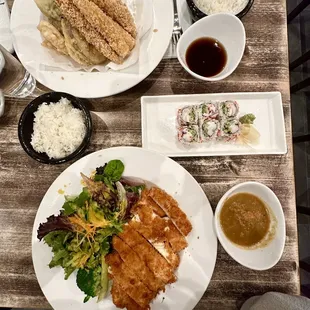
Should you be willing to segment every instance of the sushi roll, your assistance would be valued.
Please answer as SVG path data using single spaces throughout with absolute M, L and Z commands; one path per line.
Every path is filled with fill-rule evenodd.
M 239 111 L 239 106 L 237 102 L 235 101 L 224 101 L 226 102 L 221 102 L 219 105 L 219 113 L 221 118 L 232 118 L 236 117 Z
M 197 125 L 198 123 L 198 111 L 196 106 L 187 106 L 183 108 L 178 110 L 178 122 L 180 126 L 193 125 Z
M 210 118 L 214 119 L 218 117 L 219 112 L 217 103 L 208 102 L 206 103 L 202 103 L 199 105 L 199 109 L 200 117 L 202 120 L 205 119 L 210 119 Z
M 202 141 L 208 141 L 216 139 L 218 137 L 220 129 L 220 124 L 218 120 L 214 119 L 206 119 L 202 122 L 201 127 L 201 137 Z
M 228 120 L 223 120 L 221 124 L 220 137 L 223 139 L 227 141 L 235 140 L 240 134 L 241 125 L 239 121 L 236 119 L 226 119 Z
M 181 142 L 186 144 L 191 143 L 195 143 L 200 141 L 199 136 L 199 127 L 196 125 L 190 125 L 188 126 L 181 126 L 179 129 L 178 136 L 178 140 Z

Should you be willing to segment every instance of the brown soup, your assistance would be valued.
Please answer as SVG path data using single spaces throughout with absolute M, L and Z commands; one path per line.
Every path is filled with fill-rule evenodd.
M 271 222 L 269 210 L 262 200 L 255 196 L 249 193 L 239 193 L 232 196 L 225 201 L 220 213 L 220 223 L 223 231 L 227 238 L 234 243 L 241 246 L 250 247 L 255 245 L 264 239 L 269 231 Z

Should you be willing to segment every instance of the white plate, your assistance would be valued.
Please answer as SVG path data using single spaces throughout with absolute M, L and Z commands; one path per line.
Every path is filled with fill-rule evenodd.
M 283 253 L 286 235 L 285 220 L 282 207 L 279 200 L 272 190 L 263 184 L 256 182 L 246 182 L 237 185 L 232 188 L 222 197 L 217 206 L 215 214 L 215 226 L 218 238 L 227 253 L 238 262 L 246 267 L 256 270 L 267 270 L 277 264 Z M 245 249 L 236 245 L 229 241 L 222 230 L 219 218 L 220 212 L 226 200 L 230 197 L 238 193 L 246 193 L 250 193 L 260 198 L 267 205 L 274 215 L 276 221 L 274 238 L 265 247 L 253 249 Z
M 284 121 L 283 110 L 281 95 L 279 92 L 264 93 L 229 93 L 165 96 L 141 97 L 142 121 L 142 140 L 143 148 L 159 152 L 166 155 L 174 157 L 201 156 L 251 155 L 264 154 L 285 154 L 287 150 Z M 187 105 L 194 105 L 203 100 L 211 100 L 215 101 L 236 100 L 240 106 L 240 115 L 249 113 L 253 113 L 256 117 L 254 125 L 261 135 L 259 144 L 254 146 L 250 146 L 231 143 L 221 143 L 219 142 L 184 145 L 177 140 L 177 110 Z
M 38 42 L 41 42 L 40 33 L 36 28 L 41 18 L 41 13 L 33 0 L 15 0 L 12 10 L 11 21 L 11 28 L 14 39 L 14 48 L 20 60 L 28 71 L 41 83 L 55 91 L 66 92 L 78 97 L 91 98 L 105 97 L 119 93 L 129 89 L 136 85 L 148 76 L 156 67 L 161 60 L 170 42 L 173 25 L 173 12 L 172 1 L 162 0 L 153 0 L 154 16 L 153 28 L 142 38 L 141 42 L 139 62 L 132 66 L 124 70 L 119 71 L 97 72 L 84 72 L 52 71 L 36 70 L 35 67 L 25 63 L 24 59 L 35 59 L 32 49 L 28 48 L 29 44 L 38 44 L 29 40 L 27 34 L 35 32 L 38 37 Z M 25 57 L 25 53 L 32 54 Z M 152 29 L 157 29 L 156 33 Z M 38 48 L 41 48 L 39 44 Z
M 124 175 L 138 177 L 149 181 L 164 189 L 176 199 L 192 223 L 193 229 L 187 238 L 189 246 L 181 255 L 181 262 L 177 273 L 178 281 L 167 288 L 165 293 L 161 293 L 152 304 L 152 310 L 188 310 L 193 309 L 203 295 L 210 281 L 214 269 L 217 252 L 217 241 L 213 224 L 213 213 L 208 200 L 202 189 L 192 176 L 181 166 L 167 157 L 140 148 L 128 147 L 117 147 L 96 152 L 84 157 L 67 168 L 53 183 L 42 200 L 35 219 L 32 237 L 32 256 L 36 275 L 42 290 L 52 307 L 56 310 L 76 310 L 115 309 L 110 296 L 98 304 L 94 298 L 87 303 L 83 304 L 84 295 L 75 284 L 76 278 L 74 273 L 66 282 L 64 278 L 64 273 L 62 268 L 49 269 L 48 264 L 53 256 L 49 247 L 37 239 L 37 230 L 41 222 L 45 222 L 47 217 L 53 214 L 58 214 L 64 202 L 64 196 L 57 193 L 60 189 L 64 189 L 67 194 L 77 194 L 82 190 L 80 172 L 88 175 L 97 167 L 112 159 L 121 159 L 125 165 Z

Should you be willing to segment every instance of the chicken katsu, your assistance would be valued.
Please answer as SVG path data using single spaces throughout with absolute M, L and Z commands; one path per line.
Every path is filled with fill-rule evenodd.
M 45 222 L 40 223 L 37 232 L 37 239 L 44 242 L 52 249 L 53 257 L 49 264 L 50 268 L 63 267 L 65 280 L 75 273 L 77 286 L 84 294 L 83 302 L 87 302 L 92 298 L 96 298 L 98 303 L 108 296 L 109 289 L 116 307 L 131 310 L 150 310 L 153 300 L 170 285 L 177 281 L 177 269 L 182 262 L 180 252 L 188 246 L 186 238 L 191 229 L 191 224 L 179 206 L 177 201 L 163 190 L 141 180 L 130 180 L 123 177 L 125 166 L 121 160 L 114 159 L 96 168 L 89 177 L 81 173 L 83 188 L 79 195 L 65 196 L 65 201 L 58 215 L 50 215 Z M 68 21 L 62 20 L 64 36 L 70 39 L 70 52 L 76 53 L 80 59 L 84 59 L 80 51 L 86 49 L 75 40 L 74 31 Z M 64 46 L 60 39 L 57 48 Z M 51 26 L 42 23 L 42 28 Z
M 184 212 L 179 207 L 177 202 L 163 190 L 154 187 L 149 190 L 144 190 L 140 199 L 131 210 L 132 216 L 128 223 L 124 225 L 123 230 L 118 236 L 114 236 L 112 242 L 113 252 L 106 257 L 106 261 L 109 266 L 110 276 L 113 280 L 112 288 L 111 292 L 113 301 L 117 307 L 131 309 L 149 309 L 150 302 L 155 298 L 160 291 L 164 291 L 166 285 L 178 281 L 174 273 L 179 265 L 180 261 L 179 252 L 187 247 L 187 243 L 185 235 L 188 235 L 192 227 Z M 139 294 L 137 291 L 139 287 Z

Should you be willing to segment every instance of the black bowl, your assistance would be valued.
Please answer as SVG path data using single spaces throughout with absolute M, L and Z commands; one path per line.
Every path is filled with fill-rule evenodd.
M 49 164 L 60 164 L 71 160 L 82 153 L 86 148 L 89 144 L 92 132 L 92 121 L 91 116 L 89 111 L 86 107 L 82 100 L 71 95 L 66 93 L 56 92 L 50 92 L 42 95 L 30 102 L 23 112 L 20 118 L 18 126 L 18 134 L 20 142 L 23 148 L 28 155 L 34 159 L 42 163 Z M 50 159 L 46 153 L 39 153 L 34 150 L 31 144 L 31 137 L 33 132 L 34 114 L 42 103 L 58 102 L 62 98 L 66 98 L 71 101 L 71 104 L 76 108 L 82 111 L 85 118 L 86 129 L 86 133 L 84 138 L 80 146 L 71 154 L 63 158 L 57 159 Z
M 198 8 L 194 2 L 194 0 L 187 0 L 187 2 L 192 20 L 195 22 L 202 18 L 207 17 L 205 16 L 209 16 L 203 12 Z M 247 6 L 239 13 L 235 15 L 240 19 L 246 15 L 251 8 L 254 2 L 254 0 L 249 0 Z

